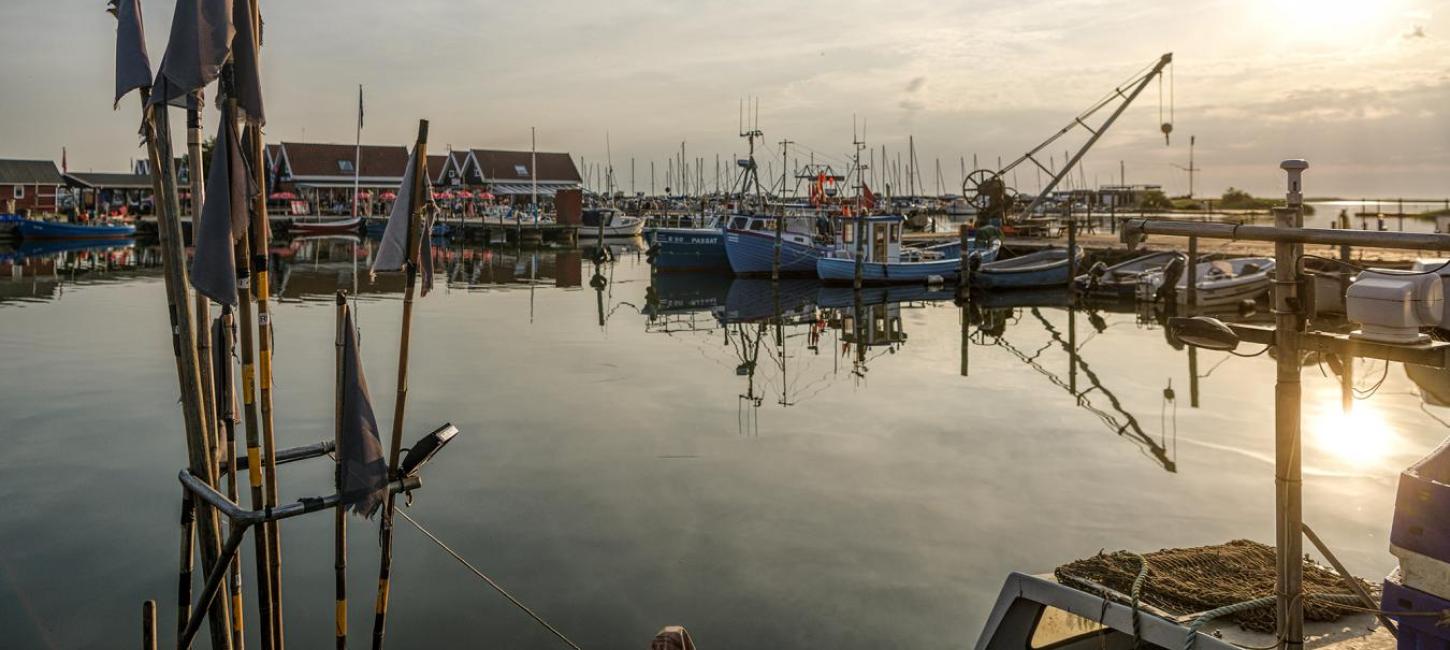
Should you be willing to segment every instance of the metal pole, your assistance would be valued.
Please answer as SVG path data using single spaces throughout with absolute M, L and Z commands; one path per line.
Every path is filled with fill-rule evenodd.
M 1297 308 L 1297 263 L 1302 246 L 1291 242 L 1280 242 L 1275 245 L 1276 263 L 1273 299 L 1276 318 L 1275 341 L 1277 356 L 1276 409 L 1276 533 L 1278 570 L 1276 619 L 1278 640 L 1284 650 L 1300 650 L 1303 646 L 1302 557 L 1302 457 L 1300 421 L 1301 393 L 1299 340 L 1301 321 Z M 1304 160 L 1286 160 L 1280 165 L 1288 174 L 1287 208 L 1275 210 L 1275 227 L 1283 229 L 1296 229 L 1302 226 L 1302 209 L 1301 174 L 1308 166 Z

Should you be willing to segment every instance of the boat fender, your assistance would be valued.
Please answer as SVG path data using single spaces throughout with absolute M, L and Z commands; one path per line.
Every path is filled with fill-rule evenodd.
M 944 277 L 938 274 L 932 274 L 927 276 L 926 283 L 929 286 L 941 286 L 945 281 Z
M 1103 261 L 1097 261 L 1088 269 L 1088 284 L 1089 288 L 1096 288 L 1100 283 L 1101 277 L 1106 274 L 1107 266 Z
M 1238 304 L 1238 311 L 1240 315 L 1244 315 L 1246 316 L 1255 313 L 1257 310 L 1257 305 L 1254 299 L 1243 299 Z

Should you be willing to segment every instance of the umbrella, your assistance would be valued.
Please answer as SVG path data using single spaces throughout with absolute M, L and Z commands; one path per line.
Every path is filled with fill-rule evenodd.
M 281 191 L 279 192 L 274 192 L 268 196 L 269 200 L 290 200 L 298 198 L 295 193 L 286 191 Z
M 495 195 L 490 192 L 482 191 L 476 195 L 476 198 L 486 200 L 491 200 L 495 199 Z
M 447 199 L 451 199 L 455 196 L 453 192 L 445 190 L 445 191 L 435 193 L 434 196 L 436 198 Z
M 456 192 L 456 197 L 462 199 L 470 199 L 474 197 L 473 193 L 467 190 L 460 190 Z
M 389 201 L 397 199 L 397 194 L 392 191 L 385 191 L 379 196 L 383 200 L 389 200 Z
M 371 198 L 372 194 L 369 190 L 361 190 L 357 193 L 357 197 L 365 199 L 367 198 Z

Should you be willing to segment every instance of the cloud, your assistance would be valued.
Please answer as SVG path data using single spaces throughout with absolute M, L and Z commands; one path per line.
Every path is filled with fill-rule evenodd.
M 1422 39 L 1427 37 L 1422 25 L 1416 25 L 1408 32 L 1403 35 L 1403 38 L 1408 39 Z

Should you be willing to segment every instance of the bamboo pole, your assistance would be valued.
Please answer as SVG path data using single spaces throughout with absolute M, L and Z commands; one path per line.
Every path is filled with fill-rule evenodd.
M 225 453 L 224 460 L 227 479 L 227 497 L 236 504 L 239 498 L 236 470 L 237 462 L 235 429 L 236 419 L 235 388 L 233 381 L 232 359 L 234 314 L 231 307 L 224 305 L 219 319 L 222 324 L 220 340 L 214 342 L 223 352 L 224 363 L 214 369 L 217 389 L 217 420 L 225 432 Z M 245 630 L 242 588 L 241 559 L 239 555 L 233 559 L 229 577 L 230 606 L 232 617 L 232 637 L 235 650 L 243 650 L 245 643 Z M 239 294 L 239 301 L 247 299 Z
M 415 147 L 414 187 L 410 197 L 408 234 L 406 242 L 405 289 L 402 312 L 397 385 L 388 464 L 390 474 L 396 476 L 401 448 L 401 439 L 406 407 L 409 348 L 413 305 L 418 271 L 417 265 L 420 236 L 421 209 L 424 199 L 429 121 L 420 119 Z M 392 518 L 396 496 L 389 490 L 386 498 L 381 525 L 381 550 L 378 589 L 376 598 L 372 649 L 381 650 L 384 641 L 387 615 L 393 542 L 393 525 Z
M 244 234 L 236 244 L 239 292 L 240 353 L 242 368 L 242 407 L 247 450 L 246 455 L 251 508 L 255 510 L 265 508 L 265 500 L 262 473 L 260 433 L 256 409 L 255 370 L 255 342 L 250 271 L 250 236 Z M 258 526 L 254 532 L 255 558 L 257 577 L 258 615 L 262 650 L 272 650 L 276 638 L 272 631 L 274 605 L 268 571 L 270 564 L 267 528 Z
M 347 582 L 346 578 L 347 556 L 347 534 L 346 507 L 340 502 L 334 510 L 335 545 L 334 550 L 335 590 L 335 630 L 336 648 L 343 650 L 347 645 Z M 341 456 L 344 382 L 343 371 L 344 364 L 345 324 L 347 310 L 346 293 L 340 290 L 336 294 L 335 382 L 335 424 L 334 447 L 339 450 L 335 473 L 336 489 L 340 495 L 343 488 L 341 482 Z
M 153 110 L 146 108 L 151 93 L 144 90 L 141 95 L 144 116 L 143 126 L 150 164 L 153 170 L 153 187 L 157 201 L 158 234 L 162 251 L 165 286 L 186 436 L 189 470 L 209 485 L 215 485 L 215 458 L 207 456 L 212 447 L 201 407 L 200 382 L 185 264 L 185 254 L 179 217 L 180 210 L 170 131 L 168 108 L 163 104 Z M 203 562 L 213 563 L 220 554 L 220 523 L 215 509 L 204 505 L 198 511 L 200 545 Z M 210 608 L 213 649 L 230 648 L 230 637 L 227 626 L 226 602 L 220 601 Z
M 208 438 L 211 445 L 210 454 L 213 459 L 219 458 L 218 450 L 219 438 L 213 376 L 210 360 L 210 302 L 201 292 L 194 292 L 195 310 L 195 335 L 200 378 L 203 413 L 208 429 L 214 433 Z M 193 238 L 198 231 L 201 212 L 204 204 L 204 189 L 205 167 L 202 148 L 202 124 L 201 107 L 204 103 L 204 95 L 200 90 L 192 94 L 194 106 L 187 109 L 188 178 L 189 182 L 191 219 Z
M 181 506 L 180 523 L 181 534 L 177 597 L 178 615 L 178 638 L 185 629 L 191 614 L 191 604 L 194 562 L 194 533 L 195 529 L 194 512 L 194 502 L 189 492 L 183 490 Z

